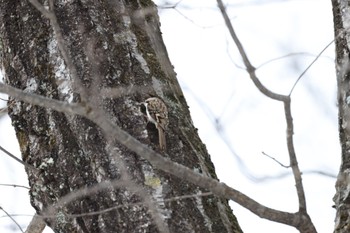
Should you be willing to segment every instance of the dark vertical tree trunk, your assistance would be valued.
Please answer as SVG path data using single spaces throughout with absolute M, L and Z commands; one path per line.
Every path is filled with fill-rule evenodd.
M 28 92 L 70 103 L 75 102 L 84 105 L 92 105 L 99 109 L 115 123 L 140 141 L 161 152 L 158 147 L 157 130 L 154 125 L 146 123 L 139 104 L 150 96 L 157 96 L 163 99 L 169 109 L 169 126 L 166 133 L 167 151 L 163 155 L 174 161 L 216 179 L 215 170 L 205 147 L 200 140 L 190 117 L 187 105 L 166 52 L 161 36 L 156 8 L 150 0 L 103 1 L 91 0 L 54 0 L 54 9 L 67 51 L 76 71 L 68 69 L 69 65 L 58 45 L 59 39 L 50 24 L 49 20 L 26 0 L 0 0 L 1 63 L 5 72 L 5 81 L 10 85 Z M 104 181 L 119 180 L 123 174 L 119 158 L 123 159 L 125 167 L 135 183 L 142 187 L 157 203 L 157 209 L 170 232 L 242 232 L 226 200 L 220 199 L 213 196 L 201 196 L 175 201 L 165 201 L 166 199 L 183 195 L 202 194 L 206 190 L 155 169 L 149 163 L 118 143 L 118 139 L 106 138 L 100 128 L 85 118 L 58 112 L 11 99 L 9 103 L 9 112 L 19 143 L 23 160 L 30 165 L 26 167 L 31 188 L 30 192 L 31 202 L 39 214 L 53 204 L 56 211 L 44 220 L 56 232 L 160 232 L 145 204 L 141 205 L 129 205 L 143 201 L 142 197 L 125 186 L 117 188 L 111 187 L 86 196 L 82 195 L 76 200 L 67 204 L 55 205 L 64 196 L 84 187 L 91 187 Z M 93 215 L 83 215 L 90 212 L 103 210 L 120 205 L 124 207 Z
M 350 39 L 349 14 L 350 10 L 349 1 L 341 0 L 332 0 L 333 7 L 334 27 L 335 31 L 336 59 L 336 66 L 338 89 L 339 129 L 341 146 L 342 150 L 340 171 L 339 172 L 336 184 L 336 192 L 334 199 L 336 211 L 335 228 L 334 232 L 341 233 L 350 232 L 350 154 L 350 68 L 349 51 Z

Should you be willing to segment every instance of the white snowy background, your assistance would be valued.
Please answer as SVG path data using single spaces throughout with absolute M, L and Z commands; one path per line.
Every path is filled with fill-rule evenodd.
M 156 0 L 157 5 L 162 6 L 159 11 L 163 36 L 171 60 L 174 66 L 190 107 L 192 117 L 201 137 L 210 153 L 220 180 L 269 207 L 284 211 L 294 212 L 298 211 L 298 202 L 293 179 L 290 169 L 285 169 L 262 153 L 266 153 L 285 165 L 289 163 L 286 142 L 286 127 L 282 103 L 274 101 L 262 95 L 254 85 L 245 71 L 240 56 L 228 32 L 215 0 L 196 0 L 168 1 Z M 256 67 L 268 62 L 257 70 L 257 75 L 265 86 L 278 93 L 287 94 L 299 76 L 327 44 L 333 40 L 333 24 L 331 0 L 231 0 L 226 2 L 228 12 L 234 27 L 252 63 Z M 295 129 L 294 140 L 300 168 L 304 172 L 303 179 L 309 213 L 318 231 L 324 233 L 333 231 L 335 213 L 332 200 L 335 190 L 335 178 L 312 173 L 311 171 L 318 171 L 336 175 L 340 164 L 340 150 L 337 127 L 336 84 L 333 43 L 298 83 L 292 95 L 292 111 Z M 30 220 L 34 212 L 29 203 L 28 191 L 22 188 L 0 186 L 0 207 L 12 214 L 24 229 Z M 244 232 L 294 233 L 298 231 L 291 227 L 261 219 L 235 203 L 230 202 L 233 210 Z M 0 152 L 0 184 L 29 185 L 22 165 Z M 20 158 L 19 148 L 9 118 L 4 116 L 0 121 L 0 145 Z M 0 232 L 20 232 L 10 219 L 0 212 Z M 0 107 L 5 105 L 5 101 L 0 100 Z M 271 60 L 283 56 L 287 56 L 283 59 Z M 177 4 L 176 8 L 165 8 Z M 52 232 L 48 228 L 44 232 Z

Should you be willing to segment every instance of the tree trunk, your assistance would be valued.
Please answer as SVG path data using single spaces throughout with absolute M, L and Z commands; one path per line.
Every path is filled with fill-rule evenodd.
M 342 151 L 341 160 L 341 165 L 336 184 L 336 193 L 333 199 L 335 203 L 336 212 L 335 227 L 334 233 L 343 233 L 350 232 L 350 162 L 350 79 L 350 62 L 349 58 L 350 32 L 349 21 L 350 9 L 349 2 L 344 0 L 332 0 L 333 7 L 334 27 L 335 31 L 336 59 L 336 66 L 338 90 L 338 115 L 340 139 Z
M 150 0 L 103 1 L 89 0 L 55 0 L 53 8 L 63 41 L 52 20 L 48 19 L 31 4 L 23 0 L 0 0 L 1 41 L 2 45 L 0 58 L 5 72 L 5 82 L 26 92 L 70 103 L 79 103 L 99 109 L 114 122 L 137 139 L 172 160 L 216 179 L 215 170 L 205 147 L 200 140 L 190 117 L 189 110 L 168 57 L 161 36 L 156 8 Z M 45 216 L 45 222 L 56 232 L 162 232 L 152 216 L 152 212 L 144 201 L 144 197 L 129 184 L 116 187 L 111 185 L 88 195 L 77 192 L 78 198 L 68 203 L 59 202 L 65 197 L 84 187 L 92 187 L 105 181 L 119 181 L 123 185 L 125 169 L 135 184 L 157 201 L 156 208 L 167 229 L 171 232 L 242 232 L 229 206 L 227 201 L 210 195 L 201 196 L 206 190 L 167 174 L 151 166 L 148 162 L 118 143 L 118 139 L 107 138 L 98 126 L 84 117 L 59 112 L 11 99 L 8 104 L 10 117 L 15 128 L 23 159 L 28 165 L 26 169 L 30 185 L 31 203 L 39 215 L 51 206 L 56 210 Z M 157 96 L 163 99 L 169 110 L 169 125 L 166 132 L 167 150 L 163 153 L 158 146 L 158 136 L 156 127 L 145 120 L 141 103 L 150 96 Z M 199 196 L 173 201 L 166 201 L 174 197 L 195 194 Z M 121 207 L 87 216 L 89 212 L 102 211 L 114 206 Z M 66 49 L 66 53 L 60 46 L 61 41 Z

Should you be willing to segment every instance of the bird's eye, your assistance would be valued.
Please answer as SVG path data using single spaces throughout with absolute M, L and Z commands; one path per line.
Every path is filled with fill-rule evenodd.
M 142 103 L 140 106 L 140 110 L 142 114 L 146 115 L 146 108 L 145 104 Z

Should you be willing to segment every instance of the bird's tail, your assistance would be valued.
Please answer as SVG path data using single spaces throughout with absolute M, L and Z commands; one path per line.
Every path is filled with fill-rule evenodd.
M 158 129 L 159 142 L 159 146 L 162 151 L 165 151 L 166 149 L 166 141 L 164 129 L 163 130 L 160 126 Z

